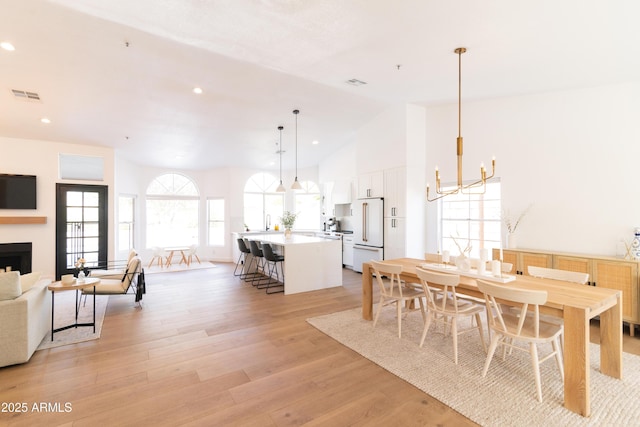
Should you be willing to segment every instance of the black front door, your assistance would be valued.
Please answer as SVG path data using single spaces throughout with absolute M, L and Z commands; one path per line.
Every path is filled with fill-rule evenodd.
M 108 211 L 107 207 L 108 195 L 108 186 L 89 185 L 63 184 L 57 183 L 56 188 L 56 278 L 60 279 L 61 275 L 73 273 L 78 259 L 82 258 L 86 260 L 86 267 L 106 266 L 107 262 L 108 232 Z

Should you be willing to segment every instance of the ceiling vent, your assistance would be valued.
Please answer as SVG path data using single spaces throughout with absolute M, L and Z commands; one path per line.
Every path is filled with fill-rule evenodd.
M 16 99 L 24 101 L 33 102 L 41 102 L 41 99 L 38 93 L 20 90 L 12 89 L 12 92 L 15 98 Z
M 351 85 L 354 86 L 361 86 L 367 84 L 366 82 L 359 80 L 354 78 L 347 81 L 346 83 Z

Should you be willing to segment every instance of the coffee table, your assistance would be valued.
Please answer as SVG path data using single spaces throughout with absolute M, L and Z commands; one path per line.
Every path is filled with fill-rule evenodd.
M 95 334 L 95 288 L 100 282 L 100 278 L 87 278 L 82 281 L 74 280 L 73 282 L 66 284 L 59 281 L 52 283 L 48 287 L 52 294 L 51 329 L 51 340 L 53 341 L 55 332 L 59 332 L 68 329 L 76 327 L 93 327 L 93 331 Z M 54 329 L 55 297 L 55 292 L 74 290 L 76 291 L 75 318 L 75 323 L 69 325 Z M 94 287 L 93 298 L 93 323 L 78 323 L 78 317 L 80 304 L 79 291 L 90 287 Z

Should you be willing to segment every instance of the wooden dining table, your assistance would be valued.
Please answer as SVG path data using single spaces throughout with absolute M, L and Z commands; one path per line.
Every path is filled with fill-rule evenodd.
M 590 400 L 590 319 L 600 315 L 600 370 L 603 374 L 622 380 L 622 292 L 617 290 L 577 284 L 558 280 L 544 279 L 518 275 L 514 280 L 502 285 L 518 288 L 544 290 L 548 292 L 547 303 L 540 308 L 541 312 L 562 318 L 564 322 L 564 406 L 568 409 L 584 416 L 590 416 L 591 409 Z M 372 284 L 373 269 L 370 263 L 363 263 L 362 288 L 362 317 L 366 320 L 372 320 L 373 289 Z M 425 260 L 409 258 L 388 259 L 382 262 L 402 265 L 401 279 L 410 283 L 420 283 L 415 268 L 427 262 Z M 460 283 L 456 289 L 459 293 L 478 298 L 484 298 L 478 288 L 474 278 L 464 276 L 463 272 L 455 271 L 451 272 L 460 275 Z M 487 276 L 487 280 L 491 282 L 491 276 Z

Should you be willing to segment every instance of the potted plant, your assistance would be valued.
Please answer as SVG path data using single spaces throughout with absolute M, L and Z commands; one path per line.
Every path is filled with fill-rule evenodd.
M 290 237 L 291 235 L 291 229 L 293 226 L 297 217 L 297 214 L 289 212 L 290 211 L 285 211 L 283 215 L 280 219 L 280 221 L 285 228 L 285 237 Z
M 90 275 L 90 270 L 85 266 L 86 262 L 85 258 L 78 258 L 74 266 L 76 271 L 75 274 L 76 277 L 81 280 Z

